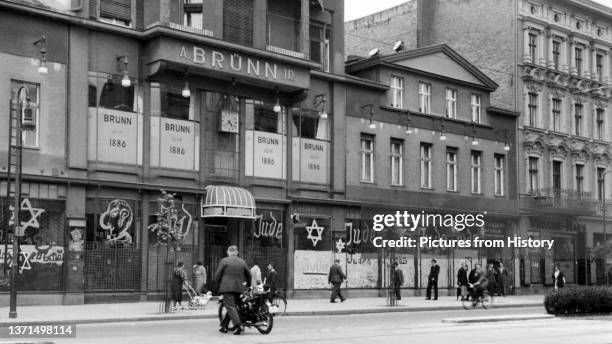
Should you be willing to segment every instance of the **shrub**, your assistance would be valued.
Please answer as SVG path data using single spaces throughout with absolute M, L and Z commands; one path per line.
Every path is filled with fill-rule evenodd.
M 612 313 L 612 288 L 599 286 L 570 286 L 568 287 L 550 291 L 546 296 L 544 300 L 544 306 L 548 314 L 570 314 L 593 313 Z

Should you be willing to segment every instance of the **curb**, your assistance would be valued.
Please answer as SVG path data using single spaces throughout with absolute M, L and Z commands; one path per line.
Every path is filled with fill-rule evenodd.
M 441 322 L 444 323 L 458 323 L 456 324 L 465 323 L 480 323 L 499 322 L 514 321 L 535 320 L 550 319 L 555 317 L 549 314 L 538 314 L 536 315 L 529 315 L 507 316 L 496 316 L 486 317 L 460 318 L 456 318 L 442 319 Z
M 47 325 L 70 324 L 95 324 L 102 323 L 129 322 L 159 321 L 178 320 L 216 319 L 218 314 L 206 314 L 204 315 L 171 315 L 132 317 L 118 318 L 88 319 L 48 320 L 40 321 L 33 320 L 13 321 L 0 321 L 0 327 L 5 327 L 13 325 Z M 323 316 L 346 315 L 383 313 L 415 312 L 432 311 L 463 310 L 462 306 L 447 306 L 445 307 L 417 307 L 413 308 L 405 307 L 396 307 L 369 309 L 310 311 L 303 311 L 287 312 L 281 316 Z M 502 305 L 494 307 L 495 309 L 510 308 L 538 307 L 542 304 L 527 303 L 525 304 Z

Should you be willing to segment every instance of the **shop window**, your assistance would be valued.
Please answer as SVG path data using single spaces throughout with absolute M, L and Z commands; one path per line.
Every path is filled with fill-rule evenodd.
M 183 120 L 194 120 L 193 98 L 197 98 L 193 95 L 186 98 L 181 95 L 181 88 L 162 85 L 161 90 L 161 116 L 166 117 Z
M 293 142 L 293 179 L 298 181 L 321 184 L 328 184 L 329 156 L 330 145 L 329 140 L 329 122 L 328 118 L 320 118 L 318 111 L 295 108 L 292 110 L 293 116 L 293 133 L 294 137 Z
M 298 137 L 321 140 L 329 140 L 329 119 L 320 118 L 318 112 L 298 109 L 294 109 L 293 124 L 294 132 Z
M 33 148 L 39 148 L 40 128 L 40 85 L 33 83 L 15 80 L 11 80 L 11 99 L 17 100 L 19 95 L 17 94 L 21 86 L 25 86 L 27 90 L 27 94 L 29 97 L 29 106 L 32 112 L 32 117 L 34 124 L 34 129 L 30 130 L 22 130 L 22 143 L 24 147 Z M 22 96 L 24 94 L 22 90 Z
M 86 241 L 102 243 L 112 246 L 116 245 L 123 246 L 136 246 L 136 231 L 137 223 L 140 218 L 139 214 L 140 210 L 138 203 L 132 200 L 120 199 L 91 199 L 86 202 L 87 224 Z
M 136 86 L 133 81 L 129 87 L 125 87 L 121 85 L 121 76 L 117 75 L 107 75 L 100 77 L 90 76 L 89 87 L 89 107 L 98 107 L 129 112 L 137 112 L 138 107 L 137 106 L 142 98 L 139 99 L 136 90 Z
M 223 40 L 247 46 L 253 46 L 253 19 L 254 9 L 253 0 L 223 0 Z
M 322 23 L 311 21 L 309 30 L 310 36 L 310 59 L 313 61 L 321 64 L 323 71 L 328 72 L 330 71 L 330 53 L 331 31 L 331 25 Z
M 254 122 L 254 126 L 255 130 L 260 131 L 272 133 L 283 134 L 285 133 L 284 118 L 285 117 L 284 113 L 275 113 L 272 109 L 267 107 L 260 103 L 255 105 Z

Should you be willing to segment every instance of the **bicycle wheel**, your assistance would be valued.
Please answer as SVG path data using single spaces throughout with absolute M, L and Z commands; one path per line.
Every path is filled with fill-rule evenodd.
M 281 314 L 281 315 L 285 314 L 287 305 L 287 302 L 284 293 L 280 293 L 277 291 L 272 299 L 271 304 L 271 305 L 276 307 L 278 313 L 276 314 Z
M 259 309 L 257 313 L 257 321 L 254 325 L 258 331 L 262 334 L 268 334 L 272 331 L 273 325 L 273 317 L 268 308 L 267 304 L 262 304 Z
M 219 303 L 218 313 L 219 321 L 222 322 L 225 317 L 226 313 L 227 315 L 227 310 L 224 304 L 223 303 Z

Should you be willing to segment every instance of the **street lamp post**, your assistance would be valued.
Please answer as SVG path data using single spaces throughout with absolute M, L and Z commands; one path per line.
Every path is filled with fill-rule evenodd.
M 19 238 L 22 234 L 20 231 L 21 181 L 22 177 L 22 123 L 26 110 L 29 106 L 29 100 L 28 87 L 22 84 L 16 93 L 19 104 L 19 111 L 17 118 L 12 110 L 10 121 L 15 123 L 15 129 L 16 131 L 14 147 L 16 149 L 15 160 L 15 180 L 14 203 L 13 229 L 12 246 L 13 250 L 11 262 L 10 285 L 11 283 L 10 298 L 10 303 L 9 318 L 17 318 L 17 313 L 16 309 L 17 301 L 17 282 L 19 263 Z

